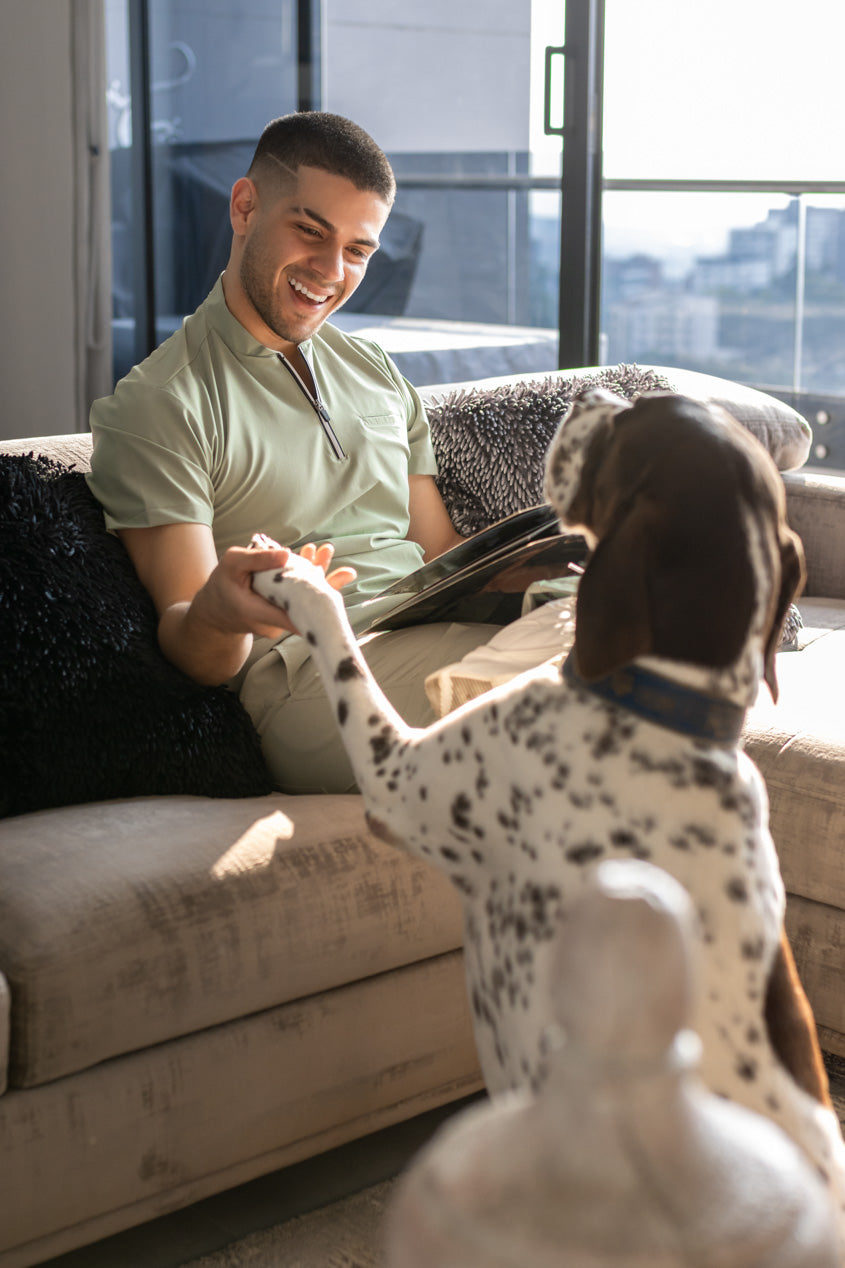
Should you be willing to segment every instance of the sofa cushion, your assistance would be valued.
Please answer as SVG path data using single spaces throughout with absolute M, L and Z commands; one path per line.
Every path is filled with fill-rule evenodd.
M 801 537 L 807 560 L 807 579 L 803 595 L 845 600 L 845 567 L 843 563 L 843 543 L 845 539 L 845 475 L 801 471 L 785 474 L 784 481 L 787 498 L 787 515 L 791 526 Z
M 62 434 L 6 440 L 0 440 L 0 454 L 24 454 L 43 455 L 79 471 L 86 472 L 90 470 L 93 442 L 93 438 L 90 432 L 80 433 Z
M 251 720 L 235 695 L 224 688 L 202 687 L 166 661 L 157 644 L 155 610 L 119 540 L 105 531 L 102 512 L 80 473 L 46 459 L 0 454 L 0 647 L 0 815 L 121 796 L 186 793 L 234 797 L 264 794 L 273 788 Z
M 5 820 L 0 826 L 0 969 L 8 981 L 12 995 L 9 1082 L 14 1088 L 39 1084 L 124 1052 L 133 1051 L 455 949 L 462 945 L 461 905 L 448 880 L 437 871 L 374 839 L 366 828 L 358 795 L 287 797 L 275 794 L 260 799 L 144 798 L 49 810 Z
M 673 390 L 705 402 L 723 406 L 762 442 L 781 471 L 801 466 L 807 459 L 812 435 L 809 423 L 793 409 L 768 394 L 715 377 L 685 370 L 624 365 L 561 371 L 542 377 L 523 375 L 421 389 L 430 419 L 438 470 L 438 485 L 458 530 L 470 534 L 511 513 L 543 501 L 542 484 L 545 453 L 559 421 L 577 392 L 590 385 L 600 385 L 629 400 L 649 390 Z
M 779 851 L 787 890 L 845 910 L 845 712 L 840 685 L 845 657 L 845 600 L 798 600 L 804 624 L 798 635 L 799 650 L 780 653 L 775 660 L 780 695 L 776 704 L 763 684 L 747 719 L 742 743 L 765 777 L 769 794 L 772 832 Z
M 799 650 L 779 654 L 775 661 L 780 689 L 778 703 L 774 703 L 764 685 L 747 717 L 742 743 L 766 780 L 770 806 L 770 824 L 787 892 L 787 926 L 800 976 L 827 1045 L 831 1042 L 826 1030 L 838 1035 L 838 1051 L 845 1033 L 845 996 L 841 987 L 845 973 L 845 946 L 842 939 L 841 914 L 845 907 L 845 715 L 840 685 L 845 657 L 845 600 L 799 600 L 804 626 L 799 633 Z
M 482 1088 L 460 952 L 455 951 L 161 1044 L 33 1089 L 0 1097 L 0 1186 L 3 1218 L 0 1227 L 0 1263 L 6 1268 L 48 1263 L 84 1268 L 183 1263 L 196 1244 L 185 1221 L 169 1222 L 166 1251 L 159 1232 L 134 1251 L 138 1239 L 91 1247 L 93 1241 L 160 1216 L 476 1092 Z M 324 1259 L 316 1248 L 307 1261 L 325 1268 L 363 1264 L 326 1245 Z M 288 1205 L 290 1177 L 266 1185 Z M 273 1268 L 301 1268 L 303 1259 L 282 1253 Z M 342 1183 L 343 1168 L 329 1166 L 335 1183 Z M 216 1203 L 211 1213 L 225 1219 L 225 1211 Z M 258 1268 L 251 1253 L 239 1260 Z M 323 1192 L 326 1185 L 325 1163 L 320 1165 Z M 159 1254 L 142 1247 L 158 1244 Z

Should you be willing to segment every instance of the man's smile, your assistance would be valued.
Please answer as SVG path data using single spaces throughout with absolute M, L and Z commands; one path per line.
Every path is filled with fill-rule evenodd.
M 289 278 L 289 284 L 296 292 L 316 304 L 323 304 L 331 297 L 329 293 L 323 293 L 321 294 L 311 290 L 302 283 L 293 278 Z

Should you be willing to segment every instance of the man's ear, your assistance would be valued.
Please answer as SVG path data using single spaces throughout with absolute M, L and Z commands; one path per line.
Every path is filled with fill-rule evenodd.
M 258 207 L 258 193 L 254 182 L 247 177 L 241 177 L 235 183 L 230 194 L 230 220 L 233 231 L 237 236 L 244 236 L 250 219 Z

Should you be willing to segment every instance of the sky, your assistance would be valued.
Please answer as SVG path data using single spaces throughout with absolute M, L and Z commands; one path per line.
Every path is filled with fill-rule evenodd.
M 765 180 L 845 180 L 845 106 L 842 101 L 845 0 L 694 0 L 606 0 L 604 142 L 605 178 Z M 785 205 L 786 198 L 735 195 L 661 195 L 665 216 L 655 223 L 655 199 L 618 193 L 605 198 L 605 247 L 612 252 L 644 247 L 654 238 L 664 253 L 722 249 L 728 227 L 756 223 L 769 206 Z M 542 136 L 543 47 L 564 42 L 564 0 L 532 0 L 532 99 L 531 140 L 535 172 L 559 171 L 560 142 Z M 845 207 L 844 197 L 824 204 Z

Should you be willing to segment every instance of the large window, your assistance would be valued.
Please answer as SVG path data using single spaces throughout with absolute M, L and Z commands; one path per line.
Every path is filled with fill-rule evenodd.
M 719 0 L 683 4 L 670 0 L 402 0 L 106 0 L 109 22 L 109 99 L 112 122 L 115 372 L 122 373 L 198 304 L 225 263 L 229 239 L 227 196 L 266 120 L 282 112 L 314 106 L 346 114 L 363 124 L 387 150 L 398 177 L 397 205 L 365 283 L 338 319 L 395 339 L 389 351 L 423 343 L 490 347 L 494 360 L 399 364 L 421 383 L 485 373 L 622 360 L 699 369 L 766 388 L 794 402 L 820 424 L 815 460 L 845 469 L 845 359 L 840 354 L 845 314 L 845 115 L 840 106 L 839 54 L 845 34 L 842 0 L 805 0 L 798 13 L 791 0 Z
M 363 286 L 334 321 L 392 338 L 400 367 L 414 366 L 416 379 L 496 370 L 498 352 L 502 369 L 551 369 L 557 364 L 560 138 L 543 135 L 545 46 L 563 41 L 564 7 L 532 0 L 463 0 L 461 6 L 430 0 L 230 0 L 108 0 L 115 269 L 115 373 L 120 375 L 201 301 L 226 261 L 230 236 L 226 204 L 231 183 L 244 172 L 257 136 L 270 117 L 311 105 L 349 116 L 368 129 L 390 156 L 399 184 L 396 204 Z M 438 348 L 442 355 L 447 345 L 467 355 L 412 360 L 408 348 Z
M 826 420 L 843 412 L 845 308 L 845 117 L 840 104 L 839 52 L 845 33 L 845 10 L 838 0 L 806 0 L 798 10 L 790 0 L 708 0 L 708 4 L 678 5 L 675 0 L 605 0 L 601 342 L 604 358 L 695 368 L 771 389 L 803 408 L 818 426 L 815 461 L 845 467 L 845 447 Z
M 115 375 L 119 376 L 169 333 L 204 298 L 227 259 L 230 234 L 227 211 L 230 186 L 246 169 L 258 135 L 269 118 L 300 106 L 298 63 L 300 34 L 296 0 L 106 0 L 109 126 L 110 133 Z

